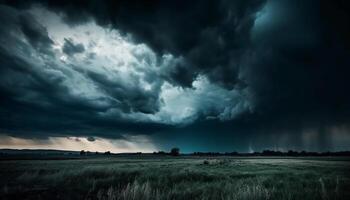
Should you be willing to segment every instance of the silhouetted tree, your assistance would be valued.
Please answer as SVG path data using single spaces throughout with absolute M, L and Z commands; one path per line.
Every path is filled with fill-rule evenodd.
M 167 153 L 163 151 L 159 151 L 157 152 L 153 152 L 154 155 L 166 155 Z
M 180 152 L 180 149 L 176 147 L 174 148 L 172 148 L 170 152 L 170 155 L 175 156 L 179 156 Z
M 86 152 L 83 150 L 81 150 L 80 153 L 80 155 L 86 155 Z

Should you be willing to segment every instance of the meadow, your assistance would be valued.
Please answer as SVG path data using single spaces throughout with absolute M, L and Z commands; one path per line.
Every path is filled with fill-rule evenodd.
M 83 199 L 116 200 L 196 199 L 200 200 L 213 199 L 227 200 L 232 199 L 322 199 L 326 200 L 335 199 L 350 199 L 350 160 L 345 158 L 273 158 L 261 157 L 257 158 L 251 157 L 244 158 L 240 157 L 199 157 L 181 156 L 177 157 L 165 156 L 105 156 L 103 157 L 91 157 L 80 159 L 45 160 L 0 160 L 0 199 Z

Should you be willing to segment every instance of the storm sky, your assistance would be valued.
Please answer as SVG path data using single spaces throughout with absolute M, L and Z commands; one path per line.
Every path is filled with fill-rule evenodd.
M 164 150 L 177 146 L 184 152 L 203 151 L 232 151 L 249 152 L 267 149 L 278 150 L 338 151 L 350 149 L 350 27 L 349 4 L 344 0 L 242 0 L 184 1 L 180 0 L 120 1 L 79 0 L 71 1 L 30 0 L 26 1 L 0 0 L 0 148 L 44 148 L 123 152 L 141 151 L 148 152 Z

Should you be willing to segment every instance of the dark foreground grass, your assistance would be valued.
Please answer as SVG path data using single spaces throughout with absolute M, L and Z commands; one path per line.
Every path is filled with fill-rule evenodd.
M 350 199 L 350 162 L 346 160 L 328 159 L 316 159 L 236 158 L 231 157 L 206 159 L 202 158 L 130 157 L 106 157 L 104 158 L 93 158 L 74 160 L 22 160 L 0 161 L 0 199 L 99 199 L 103 200 L 122 199 L 146 200 L 161 199 L 326 199 Z

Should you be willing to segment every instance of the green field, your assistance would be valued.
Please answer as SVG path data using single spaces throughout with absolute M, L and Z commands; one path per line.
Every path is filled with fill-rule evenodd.
M 210 158 L 190 157 L 116 156 L 107 157 L 65 160 L 0 160 L 0 199 L 109 199 L 138 199 L 142 200 L 165 199 L 350 199 L 350 160 L 337 158 L 246 158 L 226 157 Z

